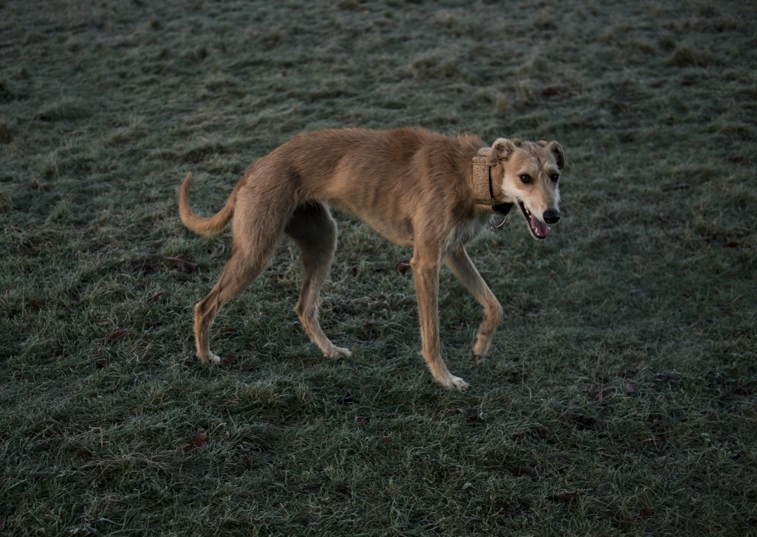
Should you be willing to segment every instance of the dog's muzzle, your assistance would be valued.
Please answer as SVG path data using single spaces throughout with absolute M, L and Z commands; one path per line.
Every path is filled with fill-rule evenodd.
M 544 240 L 548 235 L 550 231 L 549 224 L 557 222 L 560 218 L 558 209 L 549 209 L 542 214 L 543 221 L 534 216 L 522 201 L 518 200 L 519 207 L 528 225 L 533 237 L 539 240 Z
M 560 218 L 559 210 L 555 209 L 549 209 L 543 212 L 543 216 L 544 222 L 548 224 L 554 224 L 558 222 Z

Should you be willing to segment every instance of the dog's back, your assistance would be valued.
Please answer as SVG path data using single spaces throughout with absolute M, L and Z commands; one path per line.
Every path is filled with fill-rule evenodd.
M 326 130 L 297 136 L 266 157 L 276 161 L 276 168 L 286 166 L 290 180 L 295 182 L 297 202 L 302 203 L 312 200 L 324 201 L 343 208 L 357 216 L 390 241 L 406 246 L 412 245 L 413 225 L 419 213 L 454 215 L 474 211 L 470 177 L 470 159 L 484 143 L 475 137 L 449 137 L 419 129 L 404 128 L 386 131 L 358 129 Z

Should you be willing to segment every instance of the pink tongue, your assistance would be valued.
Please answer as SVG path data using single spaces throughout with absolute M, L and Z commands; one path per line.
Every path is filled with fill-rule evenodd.
M 545 237 L 549 234 L 550 229 L 548 225 L 540 221 L 533 215 L 531 215 L 530 222 L 532 228 L 537 230 L 540 236 Z

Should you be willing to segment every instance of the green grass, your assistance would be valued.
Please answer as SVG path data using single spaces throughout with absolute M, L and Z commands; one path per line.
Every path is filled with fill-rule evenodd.
M 756 213 L 757 9 L 749 2 L 540 2 L 353 0 L 334 2 L 28 2 L 4 0 L 0 13 L 0 535 L 756 535 L 757 531 Z M 412 274 L 393 269 L 413 252 L 389 245 L 349 215 L 338 214 L 340 245 L 322 303 L 322 323 L 334 342 L 355 352 L 350 360 L 325 360 L 299 327 L 293 312 L 299 285 L 298 251 L 284 239 L 268 271 L 221 312 L 212 331 L 214 351 L 228 359 L 222 367 L 201 366 L 193 359 L 192 306 L 210 290 L 229 254 L 229 236 L 205 240 L 183 229 L 176 210 L 177 186 L 188 171 L 195 173 L 194 206 L 203 215 L 218 210 L 245 167 L 298 132 L 340 126 L 421 126 L 442 132 L 559 140 L 569 162 L 562 184 L 562 219 L 544 243 L 533 242 L 517 217 L 469 247 L 471 255 L 507 312 L 487 362 L 479 368 L 468 358 L 481 310 L 445 269 L 441 277 L 440 314 L 444 355 L 451 370 L 473 384 L 469 393 L 449 393 L 434 385 L 421 357 Z M 198 263 L 193 272 L 170 258 L 176 255 Z

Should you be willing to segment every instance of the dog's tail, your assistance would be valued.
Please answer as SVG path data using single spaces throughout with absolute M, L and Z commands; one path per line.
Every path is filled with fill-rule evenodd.
M 188 228 L 198 234 L 206 236 L 212 236 L 218 234 L 225 226 L 233 216 L 237 190 L 235 187 L 225 205 L 220 211 L 213 216 L 209 217 L 199 217 L 192 211 L 189 205 L 188 194 L 192 176 L 190 172 L 185 178 L 180 188 L 179 203 L 179 211 L 182 222 Z

